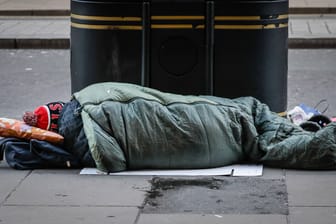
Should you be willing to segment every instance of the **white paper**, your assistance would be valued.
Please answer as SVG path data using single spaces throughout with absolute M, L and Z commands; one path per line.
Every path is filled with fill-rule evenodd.
M 251 165 L 245 164 L 243 165 L 234 165 L 233 172 L 232 176 L 240 177 L 247 176 L 262 176 L 263 172 L 263 166 L 261 165 Z
M 238 164 L 236 165 L 226 166 L 222 167 L 205 169 L 193 169 L 171 170 L 145 170 L 129 171 L 125 171 L 113 173 L 109 173 L 109 175 L 116 176 L 262 176 L 263 169 L 263 165 L 251 165 L 253 164 L 245 165 Z M 83 168 L 80 173 L 82 175 L 106 175 L 108 174 L 93 168 Z

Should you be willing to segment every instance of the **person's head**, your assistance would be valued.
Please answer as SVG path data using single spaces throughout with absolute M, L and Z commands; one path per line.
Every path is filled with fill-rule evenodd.
M 59 101 L 57 102 L 51 102 L 45 105 L 40 106 L 36 108 L 33 112 L 29 111 L 25 112 L 23 116 L 23 120 L 26 124 L 43 129 L 50 131 L 58 132 L 58 120 L 59 116 L 64 105 L 64 103 Z

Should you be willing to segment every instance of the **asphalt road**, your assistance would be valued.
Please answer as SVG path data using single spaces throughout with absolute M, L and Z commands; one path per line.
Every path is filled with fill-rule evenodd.
M 336 49 L 333 50 L 289 50 L 288 77 L 288 107 L 289 109 L 300 103 L 304 103 L 311 106 L 315 106 L 321 99 L 326 99 L 329 104 L 329 107 L 325 115 L 332 116 L 336 116 L 336 93 L 335 89 L 336 85 Z
M 69 50 L 0 50 L 0 117 L 21 118 L 23 111 L 32 110 L 37 106 L 49 102 L 59 100 L 69 101 L 70 97 L 70 67 Z
M 21 118 L 22 113 L 27 110 L 32 110 L 37 106 L 51 101 L 60 100 L 67 101 L 71 98 L 70 83 L 70 50 L 0 50 L 0 117 Z M 327 50 L 289 50 L 288 78 L 288 108 L 291 108 L 300 103 L 304 103 L 308 105 L 313 106 L 322 99 L 326 99 L 329 103 L 329 107 L 326 113 L 328 116 L 336 115 L 336 50 Z
M 320 173 L 295 171 L 287 171 L 284 179 L 282 169 L 267 171 L 266 178 L 230 178 L 183 180 L 170 179 L 166 180 L 156 179 L 150 193 L 151 199 L 141 215 L 135 207 L 142 204 L 142 192 L 137 189 L 147 189 L 148 182 L 142 178 L 127 178 L 81 177 L 74 172 L 62 171 L 36 171 L 28 173 L 10 172 L 4 169 L 1 177 L 9 178 L 11 184 L 20 174 L 27 177 L 20 180 L 20 188 L 11 191 L 9 199 L 4 200 L 8 205 L 3 206 L 2 210 L 5 218 L 10 217 L 18 218 L 31 216 L 35 209 L 44 211 L 43 215 L 37 218 L 44 220 L 59 217 L 69 220 L 74 216 L 84 217 L 88 220 L 95 219 L 111 221 L 110 217 L 125 218 L 141 217 L 140 223 L 147 223 L 158 217 L 157 220 L 164 220 L 167 216 L 151 214 L 156 212 L 160 213 L 183 212 L 184 214 L 193 212 L 197 213 L 222 214 L 245 214 L 240 216 L 241 220 L 252 218 L 246 214 L 264 214 L 262 219 L 267 220 L 266 214 L 275 214 L 280 220 L 290 213 L 290 223 L 305 223 L 304 219 L 318 220 L 323 222 L 334 218 L 334 203 L 331 185 L 334 179 L 333 173 L 327 172 Z M 37 105 L 54 100 L 62 100 L 66 101 L 70 99 L 70 56 L 68 50 L 0 50 L 0 117 L 20 118 L 22 113 L 26 110 L 31 110 Z M 312 106 L 321 99 L 327 99 L 330 105 L 328 114 L 336 116 L 336 92 L 333 87 L 336 83 L 336 50 L 290 50 L 289 55 L 289 75 L 288 90 L 289 108 L 301 102 Z M 93 181 L 105 187 L 96 194 L 92 194 L 95 185 L 89 184 Z M 84 190 L 78 192 L 78 186 L 87 186 Z M 201 219 L 211 219 L 202 215 Z M 106 192 L 111 193 L 106 198 Z M 299 221 L 294 221 L 297 216 Z M 205 203 L 199 204 L 199 200 Z M 20 216 L 14 215 L 19 212 Z M 5 184 L 3 189 L 7 189 Z M 117 223 L 127 223 L 121 221 Z

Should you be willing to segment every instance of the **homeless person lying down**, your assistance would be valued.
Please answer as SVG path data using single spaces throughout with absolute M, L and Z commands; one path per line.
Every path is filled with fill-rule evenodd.
M 66 165 L 76 168 L 81 167 L 95 167 L 106 172 L 113 172 L 138 169 L 170 169 L 209 168 L 245 162 L 258 163 L 273 167 L 303 169 L 336 169 L 336 123 L 331 123 L 316 132 L 309 132 L 270 111 L 266 105 L 251 97 L 245 97 L 234 99 L 229 99 L 211 96 L 189 96 L 166 93 L 153 89 L 125 83 L 110 83 L 94 84 L 74 94 L 72 100 L 65 104 L 58 119 L 58 133 L 64 137 L 64 142 L 60 145 L 33 139 L 28 141 L 12 138 L 2 138 L 1 149 L 5 154 L 8 164 L 15 168 L 23 169 L 63 167 L 56 161 L 65 156 Z

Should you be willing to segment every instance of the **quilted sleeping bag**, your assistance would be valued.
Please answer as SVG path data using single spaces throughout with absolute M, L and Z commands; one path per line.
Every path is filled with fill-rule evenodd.
M 316 133 L 308 132 L 292 124 L 287 120 L 270 111 L 266 105 L 251 97 L 244 97 L 232 100 L 213 96 L 189 96 L 166 93 L 153 89 L 131 84 L 107 82 L 92 85 L 74 94 L 74 98 L 79 102 L 84 131 L 92 157 L 97 167 L 101 170 L 109 172 L 137 169 L 156 168 L 165 169 L 198 168 L 209 168 L 247 161 L 276 167 L 310 169 L 336 169 L 336 133 L 335 124 L 331 124 Z

